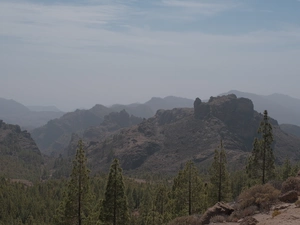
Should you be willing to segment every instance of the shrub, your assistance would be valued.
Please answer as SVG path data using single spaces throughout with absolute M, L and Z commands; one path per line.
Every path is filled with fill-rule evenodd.
M 217 215 L 215 216 L 210 219 L 210 223 L 222 223 L 226 221 L 226 218 L 224 216 L 220 215 Z
M 246 208 L 252 206 L 256 206 L 260 210 L 270 210 L 271 205 L 277 200 L 280 193 L 280 191 L 275 189 L 272 185 L 268 184 L 264 184 L 266 185 L 256 185 L 242 192 L 238 198 L 239 204 L 239 210 L 241 211 Z
M 281 212 L 277 210 L 275 210 L 272 214 L 272 218 L 276 217 L 276 216 L 281 214 Z
M 300 208 L 300 200 L 297 200 L 295 203 L 296 207 L 299 208 Z
M 300 179 L 299 179 L 295 177 L 292 177 L 288 178 L 282 185 L 281 193 L 282 191 L 282 193 L 286 193 L 293 190 L 298 191 L 296 192 L 300 193 Z

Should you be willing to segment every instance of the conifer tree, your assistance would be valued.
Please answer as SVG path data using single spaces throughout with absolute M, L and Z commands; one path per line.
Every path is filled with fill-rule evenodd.
M 256 179 L 260 178 L 263 185 L 266 181 L 274 177 L 274 173 L 275 169 L 274 162 L 275 161 L 272 148 L 273 140 L 272 125 L 270 124 L 267 110 L 265 110 L 263 119 L 258 130 L 258 134 L 260 135 L 260 138 L 255 138 L 254 142 L 253 147 L 252 153 L 248 160 L 248 164 L 246 169 L 248 176 L 252 179 Z
M 282 176 L 282 180 L 285 181 L 288 177 L 292 176 L 292 166 L 290 161 L 287 157 L 283 165 Z
M 61 203 L 57 211 L 57 223 L 65 225 L 84 225 L 87 220 L 90 210 L 89 175 L 89 171 L 86 165 L 86 161 L 87 161 L 83 147 L 83 142 L 79 139 L 75 159 L 73 162 L 73 166 L 64 199 Z
M 202 188 L 203 184 L 198 171 L 192 161 L 188 161 L 185 166 L 183 170 L 179 171 L 178 175 L 174 179 L 174 181 L 172 189 L 174 205 L 174 212 L 176 216 L 190 215 L 196 212 L 200 213 L 203 209 L 202 194 Z
M 210 192 L 212 203 L 220 202 L 222 201 L 229 200 L 231 196 L 230 185 L 229 175 L 227 169 L 227 162 L 225 150 L 223 145 L 223 141 L 221 140 L 220 146 L 215 150 L 214 159 L 210 169 L 210 179 L 211 185 Z
M 122 170 L 119 165 L 119 161 L 116 159 L 114 159 L 111 165 L 110 169 L 105 193 L 105 197 L 102 204 L 102 208 L 100 216 L 102 220 L 105 224 L 120 225 L 127 225 L 129 218 L 128 210 L 128 206 L 123 179 Z

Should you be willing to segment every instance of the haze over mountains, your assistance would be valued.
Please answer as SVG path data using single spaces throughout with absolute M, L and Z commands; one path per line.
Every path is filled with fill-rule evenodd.
M 220 139 L 224 139 L 224 144 L 234 165 L 241 165 L 251 150 L 254 136 L 255 137 L 258 125 L 262 117 L 254 109 L 261 111 L 268 109 L 274 129 L 274 134 L 276 142 L 275 149 L 277 156 L 277 162 L 282 162 L 287 155 L 294 160 L 300 159 L 300 153 L 298 149 L 300 145 L 300 140 L 297 136 L 298 128 L 295 124 L 290 130 L 292 125 L 286 125 L 280 126 L 276 120 L 287 111 L 277 112 L 283 108 L 274 107 L 281 104 L 286 107 L 292 107 L 292 111 L 298 108 L 291 103 L 298 104 L 297 100 L 285 96 L 284 100 L 280 94 L 278 98 L 262 96 L 246 93 L 235 92 L 239 94 L 248 94 L 253 100 L 245 98 L 238 98 L 234 95 L 219 97 L 211 97 L 207 103 L 197 99 L 196 101 L 189 99 L 175 97 L 153 98 L 143 104 L 115 105 L 108 107 L 98 104 L 87 110 L 77 110 L 65 114 L 58 118 L 52 119 L 44 125 L 32 130 L 31 134 L 40 151 L 44 154 L 55 156 L 72 157 L 75 151 L 77 141 L 82 137 L 86 145 L 91 169 L 97 171 L 108 168 L 111 158 L 118 157 L 121 161 L 123 168 L 127 171 L 163 171 L 168 164 L 167 173 L 173 173 L 187 160 L 191 159 L 204 167 L 210 163 L 213 151 L 219 143 Z M 12 100 L 4 100 L 0 111 L 5 115 L 13 115 L 20 120 L 25 120 L 23 115 L 34 115 L 41 112 L 33 112 L 23 105 Z M 290 102 L 286 105 L 280 101 Z
M 277 93 L 269 95 L 260 95 L 233 90 L 232 90 L 224 94 L 234 94 L 238 97 L 243 97 L 251 99 L 253 102 L 255 110 L 262 113 L 265 109 L 268 110 L 270 116 L 278 120 L 279 124 L 292 124 L 300 126 L 300 99 L 294 98 L 287 95 Z
M 7 123 L 11 124 L 15 124 L 19 125 L 23 129 L 31 130 L 31 129 L 42 126 L 52 119 L 58 118 L 64 114 L 65 113 L 58 110 L 56 109 L 58 108 L 48 107 L 27 107 L 22 104 L 17 102 L 13 100 L 9 100 L 2 98 L 0 98 L 0 119 Z M 51 110 L 49 109 L 55 109 L 55 111 Z M 50 110 L 51 111 L 46 111 L 46 110 Z

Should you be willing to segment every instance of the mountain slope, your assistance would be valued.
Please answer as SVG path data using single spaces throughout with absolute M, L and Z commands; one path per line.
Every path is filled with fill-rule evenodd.
M 230 167 L 240 167 L 244 165 L 246 158 L 251 151 L 254 137 L 256 137 L 259 124 L 263 117 L 253 109 L 253 104 L 250 99 L 238 98 L 234 95 L 211 98 L 208 103 L 204 103 L 199 99 L 195 99 L 194 108 L 181 108 L 170 110 L 159 110 L 155 116 L 133 127 L 124 129 L 99 142 L 89 146 L 87 150 L 90 166 L 93 171 L 107 170 L 111 159 L 115 157 L 119 158 L 125 172 L 130 173 L 130 171 L 141 172 L 147 171 L 174 174 L 188 160 L 193 160 L 200 168 L 206 168 L 211 163 L 215 149 L 222 138 L 228 157 Z M 280 129 L 276 120 L 270 119 L 274 130 L 276 162 L 282 162 L 287 156 L 296 161 L 300 159 L 300 153 L 298 149 L 300 145 L 300 139 L 287 134 Z
M 233 90 L 225 94 L 234 94 L 238 97 L 243 97 L 248 98 L 252 100 L 254 104 L 254 109 L 259 112 L 263 112 L 265 109 L 269 111 L 269 115 L 276 119 L 280 123 L 286 123 L 291 124 L 300 125 L 300 100 L 286 95 L 280 94 L 274 94 L 265 96 Z
M 11 125 L 7 124 L 0 120 L 0 175 L 7 177 L 18 179 L 22 179 L 35 180 L 39 179 L 42 161 L 42 157 L 40 152 L 38 148 L 28 132 L 24 131 L 21 131 L 20 127 L 16 125 Z
M 49 120 L 57 118 L 63 115 L 64 114 L 63 112 L 49 111 L 45 111 L 39 112 L 31 111 L 25 106 L 13 100 L 9 100 L 2 98 L 0 98 L 0 119 L 10 124 L 17 124 L 21 126 L 22 128 L 30 130 L 37 127 L 41 126 L 47 123 Z
M 281 124 L 280 126 L 281 130 L 282 130 L 288 134 L 290 134 L 300 138 L 300 127 L 296 125 L 288 124 Z
M 70 142 L 72 133 L 76 133 L 80 134 L 86 129 L 92 126 L 100 125 L 104 118 L 104 116 L 110 113 L 112 110 L 102 105 L 95 105 L 94 107 L 88 110 L 77 110 L 73 112 L 67 113 L 60 118 L 49 121 L 46 125 L 35 129 L 31 132 L 33 138 L 36 142 L 42 152 L 46 154 L 61 154 Z

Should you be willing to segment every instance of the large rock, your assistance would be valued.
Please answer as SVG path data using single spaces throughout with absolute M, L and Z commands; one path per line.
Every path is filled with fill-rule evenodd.
M 210 219 L 215 216 L 220 215 L 229 215 L 235 210 L 232 207 L 227 204 L 226 204 L 223 202 L 218 202 L 212 207 L 207 210 L 203 215 L 200 220 L 200 224 L 205 225 L 203 224 L 208 224 L 210 223 Z
M 291 191 L 290 191 L 279 196 L 279 200 L 286 203 L 293 203 L 297 201 L 298 199 L 298 195 L 297 191 L 293 190 Z

